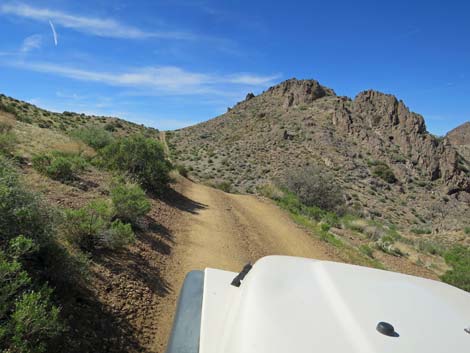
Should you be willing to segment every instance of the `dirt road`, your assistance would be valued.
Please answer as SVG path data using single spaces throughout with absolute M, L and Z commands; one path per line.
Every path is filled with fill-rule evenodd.
M 181 217 L 180 223 L 175 226 L 174 234 L 175 244 L 163 275 L 173 290 L 162 299 L 153 351 L 164 352 L 172 321 L 178 294 L 186 273 L 191 270 L 211 267 L 229 270 L 238 272 L 246 262 L 253 262 L 263 256 L 276 254 L 300 256 L 321 259 L 332 258 L 325 244 L 314 238 L 296 225 L 287 214 L 271 203 L 253 196 L 228 194 L 221 191 L 188 181 L 183 179 L 180 191 L 186 199 L 185 215 Z

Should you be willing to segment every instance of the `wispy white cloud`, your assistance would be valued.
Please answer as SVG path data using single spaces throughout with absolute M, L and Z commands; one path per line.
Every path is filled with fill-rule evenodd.
M 169 130 L 178 129 L 197 124 L 200 121 L 187 120 L 183 120 L 170 118 L 156 117 L 144 118 L 137 116 L 134 114 L 124 114 L 118 116 L 127 116 L 132 117 L 135 122 L 143 124 L 147 126 L 152 126 L 157 128 L 161 130 Z
M 55 46 L 59 45 L 58 44 L 58 38 L 57 33 L 55 29 L 54 25 L 50 19 L 49 22 L 53 36 L 53 38 Z
M 227 80 L 228 82 L 236 84 L 242 84 L 256 86 L 261 86 L 270 84 L 274 81 L 279 79 L 280 75 L 279 74 L 267 76 L 258 76 L 246 73 L 242 73 L 242 74 L 233 75 L 228 77 Z
M 42 43 L 42 36 L 37 34 L 26 37 L 24 40 L 20 49 L 20 52 L 25 53 L 27 53 L 35 49 L 39 49 L 41 47 Z
M 66 99 L 75 100 L 82 100 L 90 97 L 83 96 L 76 93 L 71 93 L 65 92 L 60 90 L 55 93 L 57 97 Z
M 87 70 L 51 63 L 41 63 L 13 62 L 8 65 L 37 72 L 47 73 L 82 81 L 96 82 L 112 86 L 127 87 L 137 88 L 152 94 L 173 95 L 194 95 L 203 94 L 226 95 L 229 89 L 235 87 L 253 88 L 265 86 L 273 84 L 274 80 L 278 79 L 280 75 L 271 75 L 265 76 L 245 73 L 239 74 L 224 75 L 201 73 L 188 71 L 179 67 L 171 66 L 148 67 L 119 72 Z
M 53 20 L 56 25 L 75 30 L 80 32 L 103 37 L 117 38 L 140 39 L 153 38 L 186 40 L 197 39 L 197 36 L 191 33 L 171 31 L 147 31 L 121 23 L 113 19 L 107 18 L 88 17 L 45 8 L 39 8 L 20 3 L 7 3 L 0 6 L 0 13 L 16 16 L 46 23 Z

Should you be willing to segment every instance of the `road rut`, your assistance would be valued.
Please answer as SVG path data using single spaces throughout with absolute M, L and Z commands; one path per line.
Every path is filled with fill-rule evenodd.
M 248 262 L 254 262 L 261 257 L 269 255 L 292 255 L 326 260 L 333 258 L 324 243 L 313 237 L 293 222 L 286 213 L 271 202 L 249 195 L 234 195 L 183 179 L 180 184 L 180 191 L 187 203 L 187 207 L 183 207 L 182 215 L 174 228 L 174 247 L 170 258 L 164 271 L 164 277 L 172 289 L 169 295 L 163 298 L 160 307 L 159 323 L 153 350 L 164 353 L 168 336 L 170 332 L 178 294 L 185 276 L 188 271 L 210 267 L 238 272 Z

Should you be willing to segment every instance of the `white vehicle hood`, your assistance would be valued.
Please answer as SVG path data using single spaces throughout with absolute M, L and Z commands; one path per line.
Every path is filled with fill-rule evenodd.
M 211 269 L 205 270 L 200 343 L 199 353 L 284 353 L 288 352 L 355 353 L 425 353 L 470 352 L 470 334 L 463 329 L 470 327 L 470 294 L 440 282 L 391 272 L 337 263 L 282 256 L 269 256 L 258 261 L 239 287 L 229 285 L 237 273 Z M 392 337 L 381 334 L 376 329 L 378 322 L 387 322 L 394 326 L 397 336 Z

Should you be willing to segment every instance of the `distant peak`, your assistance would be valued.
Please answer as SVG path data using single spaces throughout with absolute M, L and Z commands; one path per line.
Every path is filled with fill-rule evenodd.
M 311 88 L 321 87 L 329 95 L 335 95 L 334 91 L 331 89 L 320 84 L 319 81 L 312 79 L 298 79 L 294 77 L 286 80 L 270 88 L 269 90 L 272 90 L 281 89 L 285 91 L 290 91 L 288 90 L 294 89 L 298 87 Z
M 277 85 L 270 88 L 266 93 L 275 96 L 284 97 L 284 106 L 286 108 L 300 104 L 308 104 L 317 99 L 327 96 L 336 96 L 335 92 L 331 89 L 322 85 L 317 81 L 312 79 L 308 80 L 307 79 L 299 80 L 295 78 L 291 78 Z

